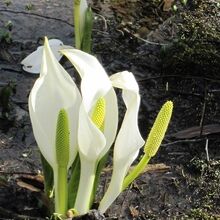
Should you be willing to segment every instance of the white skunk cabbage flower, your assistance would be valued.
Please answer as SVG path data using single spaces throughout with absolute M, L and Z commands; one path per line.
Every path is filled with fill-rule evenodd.
M 43 51 L 43 58 L 40 76 L 35 83 L 29 98 L 29 109 L 34 135 L 42 154 L 52 167 L 55 174 L 55 185 L 56 183 L 56 171 L 59 170 L 58 164 L 62 164 L 61 158 L 56 156 L 56 149 L 55 145 L 60 145 L 61 141 L 56 142 L 56 132 L 62 136 L 62 130 L 57 130 L 57 123 L 61 126 L 65 125 L 66 129 L 69 129 L 69 135 L 66 139 L 66 146 L 69 146 L 68 165 L 67 170 L 73 162 L 78 150 L 80 158 L 80 181 L 74 208 L 81 214 L 83 214 L 89 211 L 97 166 L 99 161 L 108 151 L 115 140 L 114 153 L 114 165 L 113 175 L 108 189 L 100 205 L 99 210 L 104 212 L 119 194 L 122 190 L 122 186 L 124 178 L 131 164 L 137 156 L 140 148 L 144 143 L 139 131 L 137 121 L 140 102 L 139 88 L 133 74 L 127 71 L 121 72 L 108 77 L 103 67 L 95 57 L 79 50 L 75 49 L 65 49 L 60 51 L 73 63 L 81 78 L 81 95 L 72 79 L 59 63 L 51 51 L 47 38 Z M 122 89 L 122 97 L 125 103 L 127 109 L 120 130 L 116 139 L 118 124 L 118 105 L 114 87 Z M 64 213 L 66 205 L 63 205 L 60 210 Z M 62 192 L 58 190 L 58 194 L 62 197 Z M 68 136 L 66 132 L 64 136 Z
M 81 51 L 73 49 L 60 51 L 72 62 L 82 78 L 81 84 L 82 102 L 83 103 L 81 107 L 80 106 L 78 139 L 81 164 L 81 171 L 80 182 L 75 207 L 80 214 L 86 213 L 89 209 L 89 205 L 91 193 L 95 176 L 95 172 L 98 161 L 104 156 L 114 142 L 116 135 L 118 123 L 118 107 L 115 93 L 113 87 L 119 88 L 123 90 L 123 96 L 127 109 L 123 122 L 123 123 L 116 140 L 115 149 L 114 165 L 118 171 L 115 171 L 113 182 L 115 189 L 108 192 L 109 196 L 109 201 L 113 203 L 115 197 L 120 193 L 122 183 L 128 169 L 131 164 L 136 157 L 141 146 L 143 146 L 144 142 L 139 132 L 137 124 L 137 117 L 140 101 L 139 91 L 138 86 L 132 73 L 125 71 L 114 75 L 109 78 L 105 71 L 97 59 L 93 56 Z M 104 124 L 101 131 L 91 119 L 94 107 L 95 107 L 97 102 L 102 99 L 105 99 L 105 117 Z M 115 177 L 121 177 L 118 179 Z
M 139 132 L 138 125 L 138 113 L 140 102 L 139 88 L 137 83 L 132 73 L 125 71 L 120 73 L 115 74 L 110 77 L 113 86 L 122 89 L 122 96 L 126 106 L 127 110 L 124 117 L 122 124 L 116 139 L 114 147 L 113 162 L 113 171 L 110 184 L 103 198 L 100 203 L 99 208 L 100 212 L 104 213 L 122 191 L 123 189 L 123 182 L 126 175 L 131 165 L 138 155 L 140 148 L 144 145 L 144 141 L 141 136 Z
M 30 73 L 35 74 L 39 74 L 41 69 L 42 56 L 43 52 L 43 46 L 39 46 L 35 51 L 30 54 L 25 58 L 21 61 L 21 63 L 23 66 L 23 70 Z M 62 55 L 59 51 L 59 50 L 64 48 L 65 47 L 63 43 L 63 42 L 58 39 L 50 39 L 49 41 L 49 45 L 57 61 L 60 61 L 61 57 L 62 59 Z
M 81 103 L 81 96 L 74 82 L 70 76 L 58 62 L 49 45 L 47 38 L 45 38 L 45 43 L 43 48 L 42 61 L 40 76 L 36 81 L 31 91 L 29 98 L 29 111 L 34 135 L 39 148 L 43 156 L 52 167 L 54 176 L 55 202 L 55 212 L 63 214 L 67 211 L 67 199 L 68 195 L 67 188 L 67 178 L 68 168 L 72 165 L 77 153 L 77 136 L 79 116 L 79 110 Z
M 55 145 L 57 121 L 58 115 L 61 109 L 64 109 L 67 113 L 69 119 L 70 145 L 70 152 L 68 164 L 68 168 L 72 164 L 75 158 L 77 151 L 77 136 L 79 113 L 79 109 L 81 102 L 81 97 L 77 87 L 74 82 L 70 76 L 59 63 L 53 53 L 46 37 L 45 44 L 43 48 L 42 63 L 40 75 L 36 81 L 31 91 L 29 98 L 29 111 L 34 134 L 37 143 L 39 147 L 41 152 L 50 165 L 55 170 L 57 166 L 57 162 Z
M 79 151 L 81 166 L 80 181 L 75 206 L 76 210 L 81 214 L 86 213 L 89 209 L 89 204 L 95 178 L 95 175 L 98 162 L 107 152 L 111 146 L 115 138 L 117 130 L 118 120 L 118 110 L 116 94 L 115 93 L 110 80 L 104 69 L 95 57 L 79 50 L 73 49 L 60 51 L 72 62 L 82 79 L 81 84 L 82 104 L 79 111 L 79 122 L 78 137 Z M 105 99 L 105 117 L 102 131 L 92 119 L 93 113 L 97 103 L 100 99 Z

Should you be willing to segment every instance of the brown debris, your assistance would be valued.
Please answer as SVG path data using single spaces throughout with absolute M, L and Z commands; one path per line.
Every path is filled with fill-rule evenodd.
M 20 176 L 17 180 L 17 185 L 23 188 L 25 188 L 33 192 L 39 192 L 43 190 L 44 186 L 43 181 L 44 183 L 44 179 L 42 175 L 24 175 Z

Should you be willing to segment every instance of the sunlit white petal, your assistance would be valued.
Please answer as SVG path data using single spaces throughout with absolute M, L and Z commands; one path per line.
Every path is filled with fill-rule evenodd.
M 87 118 L 85 122 L 94 124 L 93 123 L 90 118 L 92 110 L 98 99 L 102 97 L 105 98 L 106 104 L 106 113 L 104 129 L 103 133 L 98 130 L 94 125 L 81 125 L 87 127 L 89 126 L 96 134 L 95 136 L 101 140 L 104 140 L 103 134 L 104 134 L 106 141 L 105 145 L 99 146 L 95 146 L 104 151 L 99 150 L 100 155 L 98 156 L 103 156 L 107 151 L 114 141 L 117 129 L 118 121 L 118 114 L 117 99 L 110 80 L 104 69 L 97 59 L 93 56 L 79 50 L 73 49 L 69 50 L 62 50 L 61 52 L 70 60 L 80 75 L 82 80 L 81 83 L 81 91 L 83 99 L 83 103 L 85 110 L 87 114 Z M 86 133 L 79 135 L 79 139 L 85 137 Z M 82 140 L 83 143 L 86 140 Z
M 141 136 L 138 127 L 138 112 L 140 103 L 140 99 L 139 90 L 137 83 L 132 73 L 125 71 L 110 76 L 113 86 L 123 89 L 122 96 L 124 101 L 127 109 L 123 122 L 118 135 L 116 139 L 114 148 L 113 165 L 113 173 L 109 187 L 103 198 L 100 203 L 99 210 L 104 213 L 106 210 L 117 197 L 122 190 L 122 186 L 124 178 L 130 166 L 138 154 L 140 147 L 143 147 L 144 141 Z
M 95 103 L 99 97 L 104 96 L 109 90 L 112 86 L 110 81 L 104 69 L 97 59 L 93 56 L 82 51 L 75 49 L 71 49 L 69 50 L 61 50 L 61 54 L 62 52 L 70 61 L 73 64 L 80 75 L 82 79 L 81 88 L 83 99 L 85 106 L 87 113 Z
M 56 125 L 58 114 L 61 109 L 65 109 L 68 114 L 69 119 L 70 133 L 70 158 L 69 165 L 72 163 L 75 157 L 77 149 L 77 138 L 78 120 L 79 108 L 81 103 L 81 99 L 80 94 L 75 84 L 67 72 L 63 68 L 56 59 L 51 50 L 46 39 L 45 44 L 43 52 L 43 56 L 41 72 L 40 77 L 36 81 L 32 90 L 29 97 L 29 108 L 32 125 L 35 138 L 40 149 L 43 155 L 52 167 L 56 166 L 55 141 L 56 129 Z
M 35 74 L 39 74 L 40 72 L 41 64 L 42 60 L 43 46 L 39 46 L 38 48 L 24 59 L 21 62 L 22 66 L 23 64 L 23 69 L 27 72 Z M 62 55 L 59 51 L 61 49 L 63 49 L 63 42 L 57 39 L 51 39 L 50 41 L 49 39 L 49 44 L 54 55 L 58 61 L 61 59 Z
M 77 70 L 81 77 L 82 106 L 80 107 L 79 126 L 78 140 L 81 165 L 80 182 L 76 200 L 75 207 L 81 214 L 85 213 L 89 210 L 90 198 L 93 188 L 93 183 L 95 179 L 96 168 L 99 160 L 107 152 L 114 141 L 117 129 L 118 119 L 117 99 L 110 80 L 102 66 L 95 57 L 79 50 L 71 49 L 73 50 L 62 50 L 62 53 L 70 60 Z M 91 120 L 92 111 L 96 103 L 100 98 L 104 98 L 106 105 L 106 112 L 103 132 L 101 132 Z
M 79 129 L 78 134 L 79 150 L 82 155 L 86 158 L 90 160 L 95 161 L 99 158 L 99 156 L 106 144 L 106 141 L 104 136 L 102 133 L 91 120 L 88 116 L 87 118 L 87 112 L 86 114 L 83 104 L 80 109 L 79 118 Z

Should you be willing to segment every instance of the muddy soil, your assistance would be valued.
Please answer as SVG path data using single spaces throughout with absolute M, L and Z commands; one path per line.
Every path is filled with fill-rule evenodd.
M 174 102 L 174 114 L 167 134 L 157 156 L 153 158 L 149 167 L 134 183 L 129 189 L 123 192 L 105 214 L 107 219 L 220 219 L 220 153 L 219 149 L 220 141 L 219 135 L 220 131 L 220 79 L 219 75 L 220 67 L 220 4 L 218 0 L 190 1 L 185 5 L 179 1 L 174 1 L 171 6 L 169 1 L 150 0 L 106 1 L 95 0 L 91 2 L 95 17 L 95 21 L 93 33 L 93 52 L 101 62 L 109 74 L 125 70 L 133 72 L 139 84 L 142 99 L 139 118 L 139 124 L 143 137 L 147 137 L 148 132 L 161 105 L 168 99 Z M 5 1 L 1 0 L 0 5 L 0 108 L 1 112 L 0 127 L 0 219 L 45 219 L 46 213 L 43 201 L 43 184 L 38 180 L 33 180 L 34 176 L 41 171 L 39 152 L 34 139 L 30 123 L 27 105 L 28 95 L 37 76 L 26 73 L 22 69 L 20 61 L 42 43 L 42 37 L 58 38 L 68 45 L 72 45 L 74 41 L 74 33 L 72 13 L 72 1 L 44 0 L 19 0 Z M 97 203 L 108 185 L 111 171 L 110 162 L 102 176 Z M 64 65 L 72 73 L 71 65 L 63 60 Z M 120 106 L 122 112 L 124 107 Z

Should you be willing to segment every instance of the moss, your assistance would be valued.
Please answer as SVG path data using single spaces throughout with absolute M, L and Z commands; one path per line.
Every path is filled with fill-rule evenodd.
M 219 9 L 216 1 L 211 2 L 206 0 L 202 1 L 193 1 L 189 7 L 187 11 L 181 13 L 179 16 L 180 23 L 178 25 L 178 29 L 177 38 L 175 42 L 168 48 L 164 52 L 162 58 L 162 63 L 165 74 L 175 74 L 196 75 L 210 77 L 215 77 L 219 74 L 220 64 L 220 31 L 218 31 L 220 26 L 220 22 L 218 17 Z
M 207 212 L 207 211 L 203 209 L 198 208 L 196 209 L 192 209 L 190 215 L 189 214 L 188 219 L 194 219 L 209 220 L 215 220 L 219 219 L 219 216 L 211 215 L 208 213 Z
M 197 217 L 198 219 L 218 219 L 214 217 L 218 214 L 220 210 L 217 204 L 219 204 L 220 200 L 220 187 L 219 189 L 220 181 L 220 160 L 212 160 L 207 163 L 207 161 L 202 160 L 198 158 L 194 158 L 189 165 L 189 170 L 193 171 L 194 175 L 196 171 L 197 177 L 190 179 L 189 186 L 193 192 L 194 196 L 193 197 L 193 206 L 194 206 L 189 215 L 192 217 Z M 213 218 L 210 218 L 210 216 L 213 216 Z M 200 216 L 201 218 L 198 217 Z

